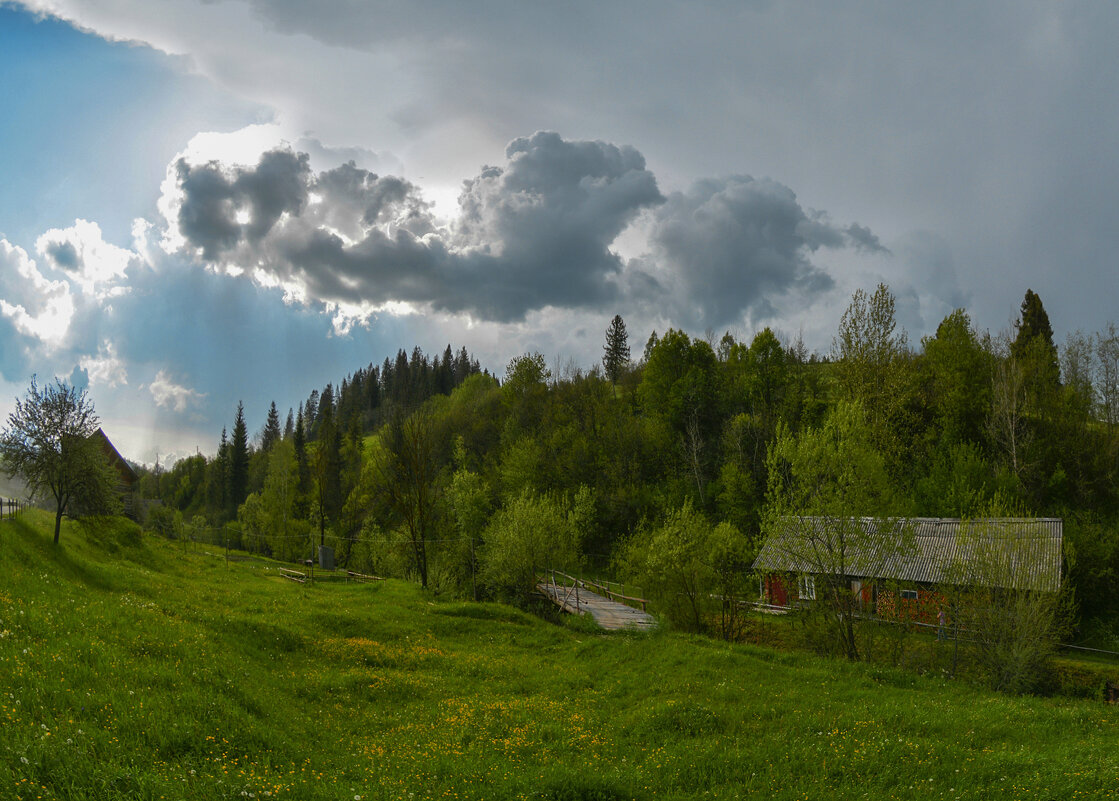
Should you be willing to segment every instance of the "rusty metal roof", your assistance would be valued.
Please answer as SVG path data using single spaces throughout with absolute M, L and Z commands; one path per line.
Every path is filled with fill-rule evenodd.
M 800 516 L 783 518 L 775 530 L 771 530 L 753 566 L 755 570 L 849 576 L 936 584 L 949 583 L 1057 592 L 1061 581 L 1063 526 L 1061 519 L 995 518 L 965 520 L 946 518 L 839 518 Z

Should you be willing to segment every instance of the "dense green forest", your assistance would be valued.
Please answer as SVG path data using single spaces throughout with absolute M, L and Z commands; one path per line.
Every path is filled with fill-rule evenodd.
M 533 572 L 544 567 L 590 565 L 695 598 L 706 585 L 747 592 L 749 563 L 759 547 L 763 521 L 798 462 L 821 449 L 814 481 L 848 483 L 851 515 L 975 516 L 994 509 L 1065 519 L 1066 577 L 1084 621 L 1105 621 L 1119 606 L 1114 574 L 1119 564 L 1119 487 L 1119 330 L 1070 335 L 1059 348 L 1040 297 L 1027 290 L 1014 329 L 997 335 L 980 333 L 964 309 L 954 311 L 916 345 L 896 323 L 894 296 L 881 284 L 873 292 L 857 291 L 842 316 L 830 352 L 821 356 L 764 328 L 746 342 L 731 336 L 695 338 L 671 328 L 632 348 L 621 316 L 608 325 L 601 366 L 551 366 L 541 353 L 513 358 L 499 382 L 463 349 L 430 358 L 417 348 L 316 391 L 282 417 L 274 402 L 260 435 L 250 438 L 241 407 L 214 458 L 195 456 L 143 475 L 143 494 L 161 500 L 148 524 L 172 536 L 208 538 L 289 560 L 307 559 L 320 543 L 333 546 L 342 565 L 415 579 L 437 591 L 477 597 L 517 597 L 531 585 Z M 718 625 L 698 607 L 690 620 L 696 628 Z

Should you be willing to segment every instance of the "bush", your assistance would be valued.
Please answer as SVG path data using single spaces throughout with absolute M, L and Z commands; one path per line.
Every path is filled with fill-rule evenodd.
M 146 529 L 151 532 L 169 539 L 175 538 L 176 532 L 176 520 L 177 514 L 175 510 L 166 506 L 158 505 L 152 507 L 147 514 Z
M 687 502 L 681 509 L 670 512 L 661 526 L 640 531 L 626 543 L 619 560 L 622 572 L 630 579 L 642 585 L 672 623 L 685 630 L 702 631 L 722 609 L 719 619 L 723 636 L 729 639 L 739 631 L 741 622 L 734 613 L 738 605 L 725 599 L 741 591 L 746 574 L 748 544 L 744 536 L 734 527 L 724 523 L 714 526 Z
M 482 581 L 496 595 L 523 603 L 533 594 L 539 575 L 549 568 L 560 568 L 577 565 L 580 561 L 578 527 L 573 515 L 568 515 L 562 503 L 551 496 L 537 495 L 527 490 L 494 515 L 486 531 L 485 542 L 480 555 Z

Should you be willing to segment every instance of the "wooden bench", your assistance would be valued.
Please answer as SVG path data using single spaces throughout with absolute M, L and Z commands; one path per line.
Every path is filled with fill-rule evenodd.
M 384 578 L 371 575 L 363 574 L 347 570 L 346 573 L 347 581 L 356 581 L 360 582 L 379 581 L 385 580 Z

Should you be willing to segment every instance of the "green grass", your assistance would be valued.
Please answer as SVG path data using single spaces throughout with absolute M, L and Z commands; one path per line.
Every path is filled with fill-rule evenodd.
M 1003 697 L 940 678 L 662 632 L 649 635 L 605 635 L 581 625 L 557 625 L 501 605 L 436 601 L 408 583 L 296 585 L 263 562 L 225 563 L 221 555 L 140 536 L 129 524 L 115 523 L 91 532 L 67 524 L 60 548 L 51 547 L 48 516 L 32 511 L 19 521 L 0 524 L 0 798 L 138 799 L 243 798 L 353 799 L 496 798 L 557 799 L 688 798 L 1104 798 L 1119 795 L 1116 709 L 1088 701 Z

